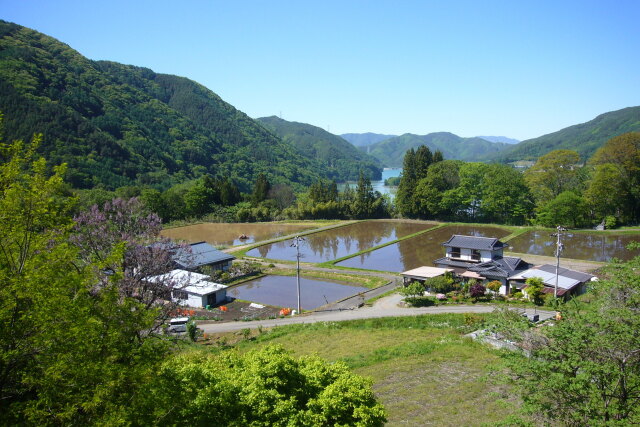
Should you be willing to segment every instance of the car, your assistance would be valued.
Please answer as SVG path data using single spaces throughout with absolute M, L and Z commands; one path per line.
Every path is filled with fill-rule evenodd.
M 167 332 L 172 333 L 182 333 L 187 331 L 187 324 L 191 318 L 187 317 L 180 317 L 178 318 L 174 318 L 170 319 L 169 323 L 169 327 L 167 328 Z

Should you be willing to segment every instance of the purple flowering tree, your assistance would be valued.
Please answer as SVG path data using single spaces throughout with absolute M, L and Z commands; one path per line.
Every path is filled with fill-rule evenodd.
M 172 254 L 178 249 L 189 252 L 189 246 L 177 245 L 169 239 L 160 238 L 161 220 L 156 214 L 144 212 L 142 203 L 136 198 L 125 200 L 119 198 L 107 203 L 101 209 L 95 205 L 87 211 L 80 214 L 74 218 L 76 223 L 72 242 L 79 247 L 81 261 L 94 268 L 97 279 L 92 292 L 97 293 L 104 289 L 115 289 L 121 303 L 126 299 L 137 301 L 145 310 L 156 309 L 156 320 L 152 329 L 157 329 L 176 307 L 171 301 L 171 291 L 185 286 L 184 279 L 180 282 L 167 274 L 173 269 Z

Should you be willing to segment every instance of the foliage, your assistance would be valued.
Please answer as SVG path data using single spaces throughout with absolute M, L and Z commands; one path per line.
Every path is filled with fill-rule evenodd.
M 68 179 L 73 188 L 92 188 L 98 186 L 113 189 L 127 185 L 149 186 L 162 191 L 175 184 L 198 178 L 205 174 L 233 180 L 244 191 L 248 191 L 257 175 L 264 172 L 271 182 L 302 187 L 322 177 L 332 177 L 317 160 L 303 157 L 290 142 L 284 141 L 201 85 L 182 77 L 159 74 L 148 69 L 102 61 L 91 61 L 57 40 L 26 28 L 2 21 L 0 25 L 0 52 L 0 111 L 12 111 L 6 122 L 5 136 L 8 140 L 29 138 L 36 127 L 48 137 L 38 151 L 53 164 L 68 162 Z
M 588 207 L 584 199 L 572 191 L 565 191 L 554 198 L 540 208 L 535 222 L 542 226 L 551 227 L 562 226 L 566 227 L 577 228 L 583 227 L 589 224 L 588 211 Z
M 449 274 L 445 274 L 447 275 L 438 276 L 426 279 L 425 282 L 425 287 L 433 292 L 446 293 L 456 289 L 456 286 L 453 278 Z
M 502 287 L 502 283 L 499 281 L 495 280 L 490 282 L 489 282 L 486 287 L 490 290 L 495 293 L 497 293 L 499 292 L 501 287 Z
M 538 305 L 542 305 L 544 302 L 544 295 L 543 291 L 544 287 L 544 283 L 542 279 L 538 277 L 529 277 L 525 282 L 526 286 L 525 290 L 528 297 L 534 304 Z
M 287 121 L 274 116 L 256 119 L 262 124 L 296 149 L 305 158 L 317 160 L 325 172 L 325 176 L 330 179 L 340 181 L 357 180 L 360 170 L 365 171 L 366 175 L 375 180 L 381 179 L 381 168 L 378 160 L 364 153 L 340 137 L 332 134 L 318 127 L 307 124 Z
M 198 335 L 198 329 L 196 323 L 192 320 L 190 320 L 186 325 L 186 329 L 187 335 L 192 342 L 193 342 L 197 341 Z
M 400 293 L 405 296 L 410 297 L 422 296 L 425 291 L 425 286 L 421 282 L 415 281 L 411 281 L 408 285 L 404 286 L 400 289 Z
M 427 307 L 431 306 L 436 305 L 436 298 L 429 296 L 415 296 L 411 297 L 408 297 L 403 300 L 412 307 Z
M 512 162 L 518 160 L 533 160 L 553 150 L 563 149 L 576 151 L 584 159 L 590 158 L 594 153 L 610 139 L 624 133 L 640 131 L 640 123 L 638 119 L 640 114 L 640 107 L 631 107 L 605 113 L 588 122 L 568 127 L 556 132 L 545 135 L 513 145 L 494 155 L 484 157 L 483 160 L 488 160 L 504 162 Z
M 577 152 L 569 150 L 555 150 L 540 157 L 534 165 L 525 172 L 524 177 L 533 195 L 538 203 L 541 204 L 556 197 L 563 192 L 577 189 L 577 169 L 580 158 Z
M 103 252 L 93 265 L 85 262 L 80 256 L 81 248 L 69 242 L 72 229 L 70 210 L 74 200 L 66 194 L 62 178 L 64 166 L 54 167 L 52 176 L 48 176 L 46 162 L 35 154 L 38 140 L 25 146 L 20 140 L 1 148 L 5 162 L 0 165 L 0 218 L 3 225 L 0 229 L 0 302 L 0 425 L 32 424 L 58 424 L 77 425 L 95 423 L 100 419 L 106 423 L 118 419 L 143 378 L 150 374 L 151 367 L 166 354 L 166 344 L 150 335 L 157 314 L 156 309 L 147 307 L 137 299 L 120 293 L 117 284 L 123 267 L 116 261 L 121 260 L 126 245 L 113 240 L 111 250 Z M 112 265 L 115 273 L 110 280 L 96 275 L 100 265 Z
M 471 297 L 475 299 L 481 298 L 485 295 L 486 289 L 481 283 L 476 283 L 471 286 L 470 285 L 469 292 Z
M 162 424 L 179 425 L 207 425 L 213 422 L 218 425 L 275 425 L 344 425 L 367 426 L 382 425 L 386 419 L 384 408 L 376 401 L 371 386 L 371 382 L 350 372 L 344 363 L 329 364 L 316 356 L 305 356 L 295 359 L 278 346 L 269 346 L 243 355 L 233 352 L 225 352 L 217 356 L 196 352 L 181 354 L 167 360 L 136 400 L 132 424 L 145 424 L 151 419 L 162 420 Z
M 640 265 L 640 257 L 626 263 L 613 263 L 604 270 L 606 280 L 601 280 L 592 291 L 591 308 L 587 313 L 569 304 L 564 307 L 562 321 L 557 322 L 554 327 L 544 328 L 539 344 L 531 349 L 532 358 L 513 360 L 512 367 L 517 376 L 515 380 L 530 411 L 543 414 L 550 419 L 569 425 L 632 425 L 640 423 L 640 393 L 640 339 L 637 333 L 640 326 L 638 311 L 640 307 L 640 278 L 636 270 Z
M 510 146 L 504 143 L 493 143 L 477 137 L 465 138 L 446 132 L 437 132 L 424 135 L 407 134 L 389 138 L 371 145 L 368 149 L 369 153 L 380 161 L 386 167 L 400 167 L 403 162 L 403 157 L 411 149 L 415 150 L 422 146 L 428 147 L 433 153 L 440 152 L 440 162 L 442 158 L 469 161 L 476 161 L 479 156 L 500 152 Z M 439 161 L 434 158 L 434 162 Z

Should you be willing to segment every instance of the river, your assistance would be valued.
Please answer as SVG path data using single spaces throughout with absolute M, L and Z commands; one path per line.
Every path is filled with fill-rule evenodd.
M 384 183 L 385 180 L 392 177 L 399 177 L 402 171 L 402 168 L 384 168 L 382 175 L 382 179 L 378 181 L 371 181 L 372 186 L 374 191 L 378 191 L 382 194 L 388 194 L 393 200 L 397 191 L 397 186 L 385 186 Z M 348 181 L 350 182 L 338 184 L 338 190 L 343 191 L 346 185 L 350 185 L 351 188 L 355 188 L 358 182 L 352 181 Z

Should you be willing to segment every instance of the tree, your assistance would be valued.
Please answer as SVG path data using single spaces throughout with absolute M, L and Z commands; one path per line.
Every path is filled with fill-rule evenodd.
M 559 225 L 567 227 L 577 228 L 585 226 L 589 223 L 588 216 L 588 208 L 586 203 L 583 198 L 571 191 L 567 191 L 562 193 L 546 204 L 539 210 L 536 220 L 538 224 L 549 227 L 555 227 Z
M 573 190 L 577 189 L 578 185 L 576 180 L 577 174 L 578 163 L 580 159 L 577 152 L 570 150 L 554 150 L 539 158 L 535 165 L 526 171 L 524 176 L 525 180 L 536 200 L 540 204 L 557 196 L 564 191 Z
M 455 189 L 459 184 L 459 169 L 463 163 L 462 161 L 446 160 L 430 165 L 428 172 L 427 177 L 419 181 L 415 190 L 414 199 L 417 210 L 422 218 L 436 217 L 440 218 L 452 216 L 451 206 L 443 204 L 444 195 L 447 191 Z
M 413 200 L 415 188 L 418 180 L 417 177 L 417 170 L 415 164 L 415 152 L 412 147 L 404 154 L 402 174 L 396 195 L 396 206 L 400 214 L 406 217 L 413 217 L 415 210 L 413 207 L 414 200 Z
M 529 277 L 525 282 L 526 286 L 525 290 L 528 297 L 534 304 L 538 305 L 542 305 L 544 301 L 543 297 L 544 283 L 542 279 L 538 277 Z
M 481 207 L 483 201 L 484 181 L 487 171 L 490 166 L 483 163 L 468 162 L 461 165 L 459 171 L 459 185 L 455 188 L 447 191 L 443 197 L 442 203 L 447 209 L 453 213 L 455 217 L 462 219 L 476 220 L 482 216 Z
M 409 297 L 413 297 L 422 296 L 425 291 L 425 285 L 417 281 L 412 281 L 407 285 L 401 288 L 400 293 L 405 296 Z
M 539 329 L 538 345 L 531 348 L 531 358 L 514 357 L 510 365 L 515 374 L 514 382 L 531 413 L 540 414 L 566 425 L 637 425 L 640 421 L 640 336 L 637 332 L 640 328 L 640 276 L 636 273 L 640 264 L 640 257 L 627 262 L 611 264 L 603 270 L 605 280 L 601 280 L 590 291 L 590 310 L 583 310 L 571 304 L 564 305 L 562 319 L 555 326 Z
M 370 381 L 351 373 L 343 362 L 329 364 L 316 356 L 306 356 L 296 359 L 277 346 L 268 346 L 262 349 L 242 355 L 234 352 L 225 352 L 217 356 L 201 352 L 189 352 L 172 357 L 164 363 L 145 390 L 137 396 L 130 421 L 134 425 L 146 424 L 150 418 L 171 425 L 339 425 L 370 426 L 382 425 L 386 420 L 384 409 L 375 399 Z
M 532 196 L 526 184 L 522 173 L 506 165 L 492 164 L 487 167 L 483 182 L 483 186 L 481 210 L 486 221 L 510 224 L 523 224 L 527 218 L 532 214 L 534 204 Z
M 265 174 L 259 173 L 256 180 L 251 197 L 251 201 L 254 206 L 257 206 L 261 202 L 267 199 L 271 185 L 268 180 Z
M 587 202 L 598 220 L 602 219 L 609 215 L 612 215 L 619 219 L 626 220 L 631 220 L 631 213 L 629 203 L 632 199 L 628 186 L 621 184 L 625 181 L 625 177 L 622 171 L 612 163 L 596 164 L 594 173 L 587 189 L 584 195 Z
M 470 296 L 475 299 L 476 299 L 480 298 L 484 296 L 486 292 L 486 288 L 480 283 L 476 283 L 472 285 L 471 285 L 469 289 Z
M 617 196 L 613 205 L 622 205 L 621 216 L 628 221 L 637 222 L 640 218 L 640 132 L 630 132 L 611 139 L 594 154 L 592 164 L 597 165 L 611 165 L 600 173 L 605 173 L 615 180 L 608 185 L 603 181 L 604 177 L 600 177 L 595 183 L 599 190 L 591 188 L 594 184 L 593 180 L 590 187 L 591 194 L 602 193 L 610 185 L 614 184 L 619 189 L 612 194 Z

